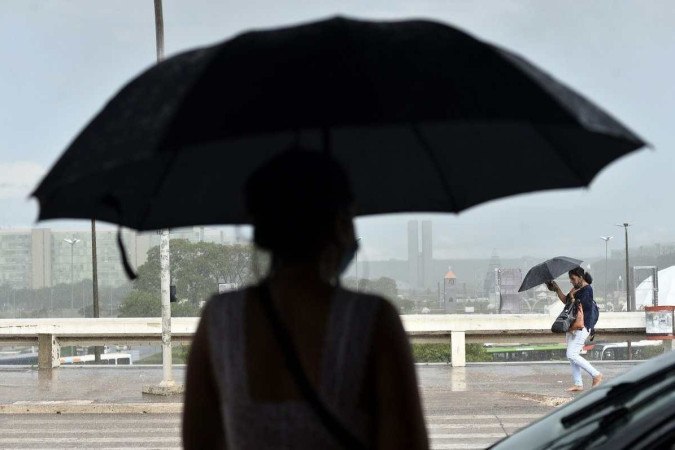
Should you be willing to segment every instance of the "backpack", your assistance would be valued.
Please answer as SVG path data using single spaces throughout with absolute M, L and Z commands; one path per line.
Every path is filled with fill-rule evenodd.
M 595 325 L 597 324 L 599 317 L 599 313 L 600 315 L 599 309 L 595 300 L 593 298 L 592 302 L 591 323 L 590 337 L 590 341 L 594 341 L 593 340 L 595 336 Z

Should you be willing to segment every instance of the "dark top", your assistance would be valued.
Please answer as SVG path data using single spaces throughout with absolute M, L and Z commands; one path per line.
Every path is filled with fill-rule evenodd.
M 587 285 L 575 293 L 575 299 L 579 300 L 582 306 L 584 317 L 584 325 L 589 332 L 593 325 L 592 323 L 593 305 L 593 290 L 591 285 Z

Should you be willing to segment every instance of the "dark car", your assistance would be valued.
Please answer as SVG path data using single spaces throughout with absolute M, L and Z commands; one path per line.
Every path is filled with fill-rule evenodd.
M 593 389 L 534 423 L 490 447 L 495 450 L 576 449 L 609 449 L 614 450 L 629 449 L 670 450 L 675 449 L 675 352 L 670 352 L 641 364 L 623 375 Z

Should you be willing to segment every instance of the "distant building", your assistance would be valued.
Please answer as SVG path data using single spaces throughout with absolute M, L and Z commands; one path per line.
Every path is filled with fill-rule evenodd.
M 443 295 L 444 305 L 443 305 L 445 312 L 449 313 L 453 313 L 458 312 L 458 291 L 457 278 L 451 267 L 449 267 L 447 272 L 444 277 L 443 282 Z
M 436 284 L 438 275 L 433 272 L 433 252 L 432 225 L 431 221 L 421 221 L 421 237 L 420 233 L 419 221 L 409 221 L 407 226 L 408 244 L 408 262 L 409 282 L 411 287 L 418 288 L 436 288 Z
M 242 238 L 231 233 L 228 234 L 223 228 L 209 227 L 190 227 L 172 230 L 171 231 L 171 239 L 184 239 L 194 243 L 199 242 L 206 242 L 220 244 L 230 244 L 238 241 Z M 153 245 L 159 245 L 159 240 L 153 238 Z
M 0 229 L 0 285 L 8 285 L 17 289 L 38 289 L 92 278 L 92 246 L 91 231 L 85 230 L 68 231 L 45 228 L 25 229 Z M 96 234 L 97 246 L 97 264 L 99 284 L 103 286 L 118 286 L 129 282 L 122 266 L 117 240 L 117 230 L 98 229 Z M 151 247 L 159 245 L 159 236 L 156 232 L 138 233 L 132 230 L 124 230 L 122 235 L 128 257 L 133 267 L 137 268 L 147 261 L 147 253 Z M 201 227 L 171 230 L 171 239 L 185 239 L 191 242 L 209 242 L 223 244 L 234 241 L 222 229 Z
M 418 221 L 409 221 L 407 225 L 408 251 L 408 281 L 411 287 L 415 288 L 419 286 L 419 243 Z
M 7 285 L 19 289 L 39 289 L 63 283 L 77 282 L 92 278 L 92 247 L 91 232 L 82 230 L 72 231 L 51 230 L 47 228 L 0 230 L 0 285 Z M 117 230 L 102 230 L 97 232 L 97 246 L 98 278 L 101 285 L 115 286 L 125 283 L 127 279 L 122 267 L 117 241 Z M 123 238 L 130 261 L 136 268 L 146 261 L 151 239 L 150 234 L 138 234 L 132 231 L 123 231 Z
M 518 290 L 523 280 L 523 275 L 521 269 L 517 268 L 498 269 L 498 281 L 500 301 L 500 307 L 499 309 L 501 313 L 518 313 L 522 312 L 522 301 L 521 296 Z
M 32 275 L 32 263 L 31 259 L 32 245 L 32 237 L 29 230 L 2 230 L 0 233 L 0 285 L 8 285 L 18 287 L 23 287 L 30 286 Z
M 488 298 L 493 297 L 499 291 L 498 286 L 498 272 L 501 268 L 501 261 L 495 249 L 492 255 L 487 272 L 485 276 L 483 290 L 483 295 Z
M 428 288 L 434 286 L 436 283 L 438 275 L 433 273 L 433 254 L 432 231 L 432 225 L 431 221 L 422 221 L 422 231 L 421 236 L 422 240 L 421 257 L 421 272 L 420 276 L 423 287 Z

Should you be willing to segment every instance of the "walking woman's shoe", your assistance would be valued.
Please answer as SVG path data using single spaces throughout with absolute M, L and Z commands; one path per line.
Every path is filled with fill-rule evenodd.
M 575 385 L 567 389 L 567 392 L 576 392 L 583 391 L 583 386 L 577 385 Z
M 597 386 L 602 382 L 603 376 L 602 374 L 598 374 L 597 376 L 593 377 L 592 382 L 592 387 L 596 387 Z

